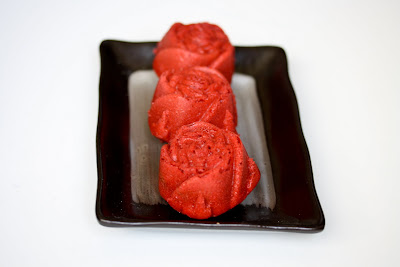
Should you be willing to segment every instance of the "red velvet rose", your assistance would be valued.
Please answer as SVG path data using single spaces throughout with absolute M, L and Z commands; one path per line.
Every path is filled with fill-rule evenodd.
M 230 131 L 224 130 L 206 122 L 198 122 L 181 127 L 174 138 L 167 144 L 162 147 L 161 151 L 159 181 L 159 190 L 161 195 L 169 204 L 174 209 L 194 219 L 205 219 L 219 215 L 240 204 L 255 187 L 260 179 L 260 173 L 256 164 L 248 155 L 238 135 Z
M 159 77 L 163 72 L 170 69 L 177 69 L 192 66 L 206 66 L 220 71 L 230 83 L 234 70 L 234 48 L 231 44 L 228 38 L 221 28 L 213 24 L 203 23 L 184 25 L 180 23 L 175 23 L 158 44 L 155 50 L 155 58 L 153 62 L 153 68 Z
M 221 128 L 234 131 L 237 124 L 237 115 L 235 98 L 229 83 L 218 71 L 204 67 L 193 67 L 185 69 L 165 71 L 161 76 L 157 85 L 148 115 L 148 119 L 150 130 L 155 137 L 168 142 L 179 128 L 184 125 L 199 121 L 203 121 L 211 123 Z

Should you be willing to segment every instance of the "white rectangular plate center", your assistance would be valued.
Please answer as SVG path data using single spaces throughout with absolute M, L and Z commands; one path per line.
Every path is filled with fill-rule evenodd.
M 163 144 L 151 134 L 148 124 L 147 115 L 158 79 L 153 70 L 141 70 L 130 74 L 129 83 L 130 133 L 131 169 L 131 184 L 132 198 L 134 202 L 151 205 L 160 204 L 167 204 L 161 197 L 158 190 L 158 174 L 160 150 Z M 253 158 L 257 165 L 261 173 L 260 181 L 256 187 L 240 205 L 255 205 L 261 207 L 267 207 L 272 210 L 275 206 L 276 200 L 270 160 L 265 135 L 261 110 L 256 91 L 256 84 L 254 78 L 245 74 L 234 73 L 231 85 L 236 98 L 238 115 L 238 123 L 237 130 L 246 149 L 249 156 Z

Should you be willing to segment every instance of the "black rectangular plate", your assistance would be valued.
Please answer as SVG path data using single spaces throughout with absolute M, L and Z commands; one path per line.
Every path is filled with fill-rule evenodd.
M 195 220 L 177 212 L 167 205 L 147 205 L 133 202 L 131 190 L 131 168 L 129 142 L 130 136 L 128 86 L 128 80 L 131 73 L 138 70 L 152 69 L 154 42 L 135 43 L 107 40 L 100 45 L 101 67 L 99 98 L 99 112 L 97 132 L 97 148 L 98 186 L 96 206 L 96 214 L 100 224 L 107 226 L 132 226 L 187 227 L 225 229 L 268 229 L 307 232 L 317 232 L 323 230 L 325 223 L 324 215 L 315 190 L 310 158 L 301 127 L 296 97 L 289 79 L 286 55 L 282 48 L 270 46 L 254 47 L 235 47 L 236 55 L 235 72 L 251 75 L 255 79 L 264 122 L 264 126 L 271 163 L 276 194 L 276 205 L 274 209 L 240 205 L 220 216 L 204 220 Z

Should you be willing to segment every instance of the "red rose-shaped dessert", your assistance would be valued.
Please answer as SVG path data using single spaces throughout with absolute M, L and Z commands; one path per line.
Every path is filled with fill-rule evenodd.
M 206 122 L 197 122 L 192 124 L 181 127 L 174 138 L 167 144 L 162 147 L 161 151 L 159 181 L 159 190 L 161 195 L 175 210 L 195 219 L 204 219 L 217 216 L 240 204 L 255 187 L 260 178 L 260 173 L 256 164 L 248 155 L 238 135 L 230 131 L 224 130 Z
M 155 137 L 168 142 L 179 128 L 184 125 L 199 121 L 203 121 L 211 123 L 221 128 L 234 131 L 237 124 L 237 115 L 235 99 L 230 85 L 224 77 L 217 71 L 204 67 L 193 67 L 176 71 L 172 70 L 164 72 L 161 76 L 157 85 L 148 115 L 149 126 L 152 133 Z
M 231 44 L 228 38 L 221 28 L 213 24 L 203 23 L 184 25 L 180 23 L 175 23 L 158 44 L 155 50 L 155 58 L 153 62 L 153 68 L 159 77 L 165 71 L 171 69 L 177 69 L 192 66 L 206 66 L 220 71 L 230 83 L 234 70 L 234 48 Z

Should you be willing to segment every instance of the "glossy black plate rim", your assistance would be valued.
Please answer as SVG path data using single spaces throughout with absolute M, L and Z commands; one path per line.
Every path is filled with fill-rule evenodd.
M 130 175 L 128 79 L 131 73 L 138 70 L 152 69 L 154 42 L 135 43 L 107 40 L 100 44 L 101 68 L 99 91 L 99 112 L 96 143 L 97 150 L 98 186 L 96 204 L 96 215 L 100 224 L 107 226 L 189 227 L 194 228 L 277 230 L 305 232 L 318 232 L 324 230 L 325 218 L 315 189 L 309 152 L 302 132 L 297 102 L 288 74 L 286 54 L 282 48 L 271 46 L 245 47 L 235 47 L 235 71 L 253 76 L 256 81 L 257 89 L 264 120 L 264 126 L 270 156 L 277 199 L 276 208 L 272 211 L 262 211 L 266 215 L 250 221 L 241 220 L 239 214 L 246 212 L 259 212 L 260 208 L 253 206 L 244 208 L 239 206 L 221 216 L 204 221 L 191 219 L 179 214 L 167 217 L 175 211 L 170 211 L 158 220 L 156 212 L 166 209 L 132 203 L 130 185 L 126 185 Z M 229 215 L 239 219 L 228 221 Z

